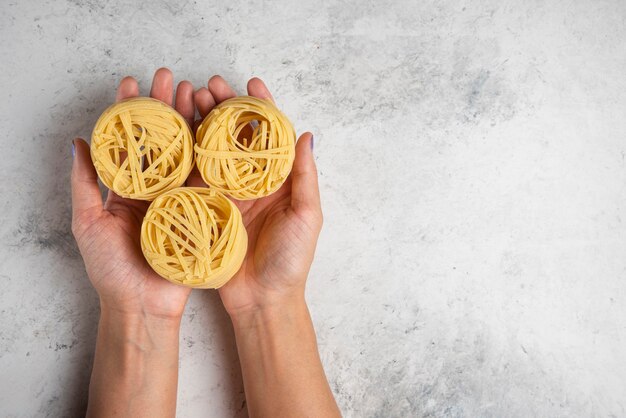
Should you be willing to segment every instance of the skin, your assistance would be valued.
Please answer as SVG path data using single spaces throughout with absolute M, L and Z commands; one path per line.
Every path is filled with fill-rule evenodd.
M 340 414 L 327 382 L 318 353 L 315 334 L 304 296 L 305 285 L 322 223 L 317 174 L 313 156 L 312 135 L 306 132 L 298 140 L 292 173 L 283 186 L 270 196 L 252 201 L 235 202 L 241 211 L 249 238 L 248 251 L 240 271 L 218 292 L 233 322 L 250 416 L 255 417 L 295 416 L 334 417 Z M 170 283 L 153 272 L 142 255 L 139 240 L 141 222 L 149 203 L 124 199 L 109 191 L 106 201 L 102 201 L 87 143 L 78 137 L 74 142 L 75 155 L 72 170 L 73 232 L 84 260 L 88 276 L 100 296 L 101 314 L 89 395 L 88 416 L 175 417 L 180 322 L 190 290 Z M 217 104 L 237 94 L 220 76 L 211 77 L 207 85 L 194 92 L 191 83 L 183 81 L 177 85 L 174 101 L 173 76 L 169 70 L 162 68 L 155 73 L 150 96 L 174 106 L 193 127 L 199 123 L 193 120 L 195 109 L 203 118 Z M 139 95 L 138 84 L 131 76 L 120 81 L 116 100 Z M 273 99 L 265 85 L 258 77 L 248 81 L 248 95 Z M 190 186 L 206 186 L 195 169 L 186 182 Z

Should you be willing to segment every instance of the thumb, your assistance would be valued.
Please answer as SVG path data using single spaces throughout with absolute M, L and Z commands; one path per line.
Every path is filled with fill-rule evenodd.
M 73 221 L 76 222 L 79 217 L 98 215 L 102 210 L 103 205 L 102 198 L 97 181 L 97 174 L 91 159 L 89 146 L 82 138 L 76 138 L 72 144 L 73 162 L 71 176 L 72 199 Z
M 296 212 L 312 211 L 321 213 L 320 199 L 318 181 L 317 171 L 314 159 L 313 149 L 314 141 L 312 133 L 305 133 L 298 139 L 296 147 L 296 154 L 291 174 L 292 178 L 291 203 L 292 209 Z

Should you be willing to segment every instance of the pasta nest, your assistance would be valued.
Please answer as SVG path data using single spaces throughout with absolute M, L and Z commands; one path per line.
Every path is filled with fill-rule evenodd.
M 152 202 L 145 216 L 141 230 L 141 246 L 143 254 L 150 265 L 158 274 L 173 283 L 194 288 L 220 288 L 239 270 L 247 251 L 247 235 L 240 212 L 233 202 L 221 193 L 213 189 L 198 187 L 181 187 L 161 195 Z
M 107 108 L 97 121 L 92 134 L 91 145 L 91 156 L 100 179 L 110 189 L 122 197 L 143 200 L 152 200 L 162 193 L 182 185 L 187 178 L 193 166 L 193 138 L 192 133 L 186 121 L 176 110 L 162 102 L 152 98 L 140 97 L 123 100 Z
M 295 155 L 295 131 L 287 117 L 268 99 L 261 99 L 249 96 L 241 96 L 223 101 L 209 113 L 197 129 L 195 150 L 197 166 L 203 179 L 209 186 L 240 200 L 254 199 L 266 196 L 278 190 L 290 173 Z

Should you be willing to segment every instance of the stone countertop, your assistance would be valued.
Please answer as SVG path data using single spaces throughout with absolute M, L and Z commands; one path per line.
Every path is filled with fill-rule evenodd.
M 299 131 L 313 131 L 326 221 L 308 284 L 308 297 L 318 336 L 321 355 L 333 390 L 345 417 L 431 417 L 625 416 L 626 407 L 626 3 L 619 0 L 543 2 L 494 1 L 228 1 L 137 2 L 117 0 L 11 1 L 0 5 L 0 78 L 4 99 L 0 103 L 1 154 L 0 245 L 0 415 L 8 417 L 79 416 L 85 408 L 99 307 L 70 232 L 70 142 L 76 134 L 87 138 L 98 115 L 114 100 L 116 84 L 124 75 L 136 76 L 145 95 L 155 69 L 169 65 L 178 81 L 186 77 L 199 87 L 213 74 L 221 74 L 242 92 L 249 77 L 262 76 Z M 178 412 L 181 417 L 239 417 L 247 414 L 232 330 L 215 291 L 194 291 L 182 325 Z

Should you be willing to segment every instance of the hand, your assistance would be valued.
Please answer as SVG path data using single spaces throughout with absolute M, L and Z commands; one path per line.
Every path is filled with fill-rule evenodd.
M 72 229 L 85 264 L 89 278 L 100 296 L 101 306 L 120 313 L 180 320 L 191 289 L 172 284 L 155 273 L 145 260 L 140 247 L 140 228 L 149 202 L 121 198 L 110 190 L 104 205 L 97 182 L 97 175 L 91 160 L 89 147 L 83 139 L 75 139 L 74 144 L 74 159 L 72 171 L 72 202 L 73 210 Z M 162 68 L 155 73 L 150 96 L 172 106 L 173 100 L 173 75 L 168 69 Z M 177 86 L 175 108 L 192 126 L 195 110 L 193 100 L 193 86 L 187 81 L 183 81 Z M 139 95 L 137 81 L 131 77 L 126 77 L 119 84 L 116 101 Z
M 225 307 L 231 316 L 283 305 L 304 302 L 305 283 L 313 258 L 317 240 L 322 224 L 322 217 L 316 169 L 313 154 L 313 136 L 306 132 L 298 140 L 292 173 L 281 188 L 270 196 L 250 201 L 235 201 L 242 214 L 249 240 L 247 254 L 239 271 L 219 292 Z M 237 95 L 220 76 L 213 76 L 208 83 L 208 89 L 204 87 L 195 92 L 194 99 L 201 116 L 206 116 L 215 105 Z M 258 77 L 248 81 L 248 94 L 256 97 L 273 99 L 265 84 Z M 188 184 L 198 186 L 205 185 L 195 169 L 188 180 Z

